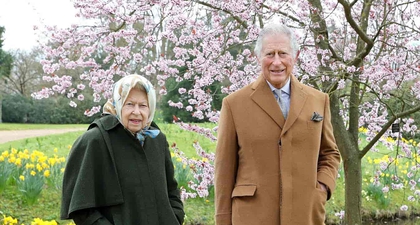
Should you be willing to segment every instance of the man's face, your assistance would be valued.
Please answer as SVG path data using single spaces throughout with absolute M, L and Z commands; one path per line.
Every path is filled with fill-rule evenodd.
M 262 73 L 266 80 L 271 83 L 274 87 L 279 88 L 283 87 L 288 79 L 292 73 L 293 69 L 297 56 L 293 55 L 289 38 L 285 35 L 269 35 L 263 39 L 261 53 L 258 61 L 261 66 Z

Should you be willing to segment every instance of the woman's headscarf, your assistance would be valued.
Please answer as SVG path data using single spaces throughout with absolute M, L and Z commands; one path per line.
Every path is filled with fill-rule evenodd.
M 149 127 L 154 117 L 156 106 L 156 95 L 155 90 L 152 85 L 147 79 L 142 76 L 136 74 L 128 75 L 122 78 L 114 84 L 112 94 L 112 98 L 108 100 L 105 104 L 103 108 L 103 112 L 112 114 L 116 116 L 122 124 L 121 112 L 122 114 L 122 108 L 132 88 L 136 88 L 141 90 L 142 86 L 146 92 L 148 99 L 148 103 L 150 112 L 148 117 L 146 126 L 143 130 L 139 132 L 142 136 L 141 137 L 138 135 L 139 140 L 144 139 L 144 133 Z M 150 133 L 146 135 L 151 136 Z

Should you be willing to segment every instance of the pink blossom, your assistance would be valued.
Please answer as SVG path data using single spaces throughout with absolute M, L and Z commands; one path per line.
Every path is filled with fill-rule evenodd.
M 77 105 L 74 101 L 70 101 L 69 105 L 74 108 L 78 106 Z
M 79 90 L 84 90 L 85 89 L 85 85 L 83 84 L 78 84 L 77 87 Z
M 184 88 L 179 88 L 178 91 L 181 95 L 182 94 L 186 93 L 186 89 Z

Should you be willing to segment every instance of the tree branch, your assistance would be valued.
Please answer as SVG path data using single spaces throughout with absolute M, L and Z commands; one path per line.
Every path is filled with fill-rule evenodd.
M 194 1 L 200 4 L 205 6 L 216 10 L 225 12 L 232 16 L 243 28 L 247 29 L 248 27 L 248 26 L 245 21 L 241 20 L 238 16 L 235 15 L 231 12 L 227 10 L 221 9 L 223 8 L 216 7 L 208 3 L 200 1 Z
M 356 32 L 359 36 L 366 44 L 374 46 L 372 45 L 374 44 L 373 42 L 367 35 L 357 24 L 351 15 L 351 9 L 352 5 L 350 5 L 344 0 L 338 0 L 339 3 L 343 6 L 345 14 L 347 20 L 351 26 Z
M 286 17 L 290 19 L 295 22 L 299 23 L 299 25 L 303 27 L 304 26 L 306 25 L 304 23 L 300 21 L 300 19 L 291 15 L 290 15 L 287 13 L 281 11 L 277 11 L 275 12 Z M 271 8 L 264 4 L 262 4 L 263 8 L 270 9 L 271 11 Z
M 413 108 L 409 110 L 399 113 L 392 117 L 390 119 L 382 128 L 380 132 L 378 132 L 375 136 L 361 151 L 359 155 L 360 158 L 363 158 L 370 150 L 378 141 L 389 128 L 398 118 L 403 118 L 401 117 L 407 116 L 418 111 L 420 111 L 420 105 L 418 106 Z

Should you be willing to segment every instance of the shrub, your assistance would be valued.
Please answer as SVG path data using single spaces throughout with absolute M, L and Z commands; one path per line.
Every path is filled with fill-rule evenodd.
M 17 94 L 13 95 L 8 95 L 4 96 L 2 103 L 2 121 L 4 122 L 15 123 L 23 123 L 27 122 L 29 113 L 32 109 L 32 107 L 31 100 L 21 95 Z
M 96 118 L 100 116 L 100 114 L 90 117 L 84 116 L 84 110 L 91 108 L 91 102 L 88 97 L 86 100 L 78 102 L 78 107 L 74 108 L 68 104 L 68 99 L 61 96 L 53 98 L 43 99 L 37 100 L 20 95 L 14 94 L 4 96 L 2 104 L 2 112 L 3 110 L 2 118 L 3 122 L 14 123 L 25 123 L 48 124 L 89 124 Z M 103 102 L 99 102 L 98 104 L 103 104 Z

